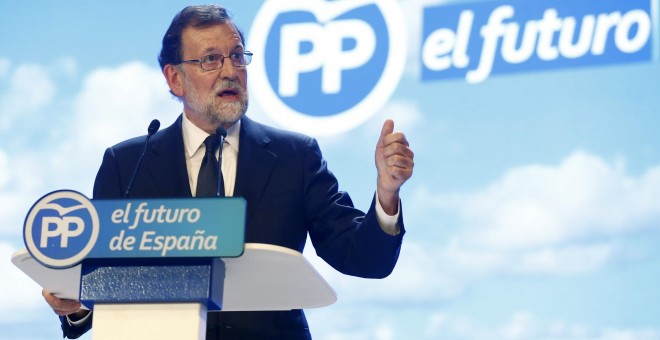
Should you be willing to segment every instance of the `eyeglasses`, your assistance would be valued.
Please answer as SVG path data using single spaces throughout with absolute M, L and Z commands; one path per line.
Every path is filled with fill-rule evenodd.
M 233 52 L 228 56 L 224 56 L 221 54 L 212 54 L 204 56 L 202 58 L 195 60 L 184 60 L 179 63 L 199 63 L 200 67 L 205 71 L 212 71 L 221 68 L 224 64 L 225 58 L 229 58 L 233 66 L 239 68 L 245 67 L 245 66 L 250 64 L 252 59 L 253 53 L 249 51 L 242 51 L 238 52 Z

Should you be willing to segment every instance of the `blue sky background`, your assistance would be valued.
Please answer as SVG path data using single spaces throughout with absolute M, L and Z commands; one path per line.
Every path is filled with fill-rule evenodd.
M 415 174 L 402 191 L 407 231 L 400 260 L 393 274 L 384 280 L 365 280 L 340 275 L 317 259 L 310 245 L 305 254 L 336 290 L 340 300 L 332 306 L 307 312 L 314 339 L 660 339 L 660 161 L 660 65 L 656 57 L 650 62 L 492 76 L 481 84 L 467 84 L 463 79 L 422 82 L 419 77 L 421 9 L 438 1 L 400 1 L 407 27 L 408 44 L 407 69 L 394 95 L 375 117 L 360 126 L 338 136 L 318 138 L 330 166 L 359 207 L 368 208 L 376 184 L 373 151 L 383 120 L 392 116 L 397 128 L 405 132 L 416 154 Z M 44 194 L 57 189 L 74 189 L 91 196 L 93 180 L 105 148 L 131 136 L 144 134 L 151 119 L 158 118 L 166 126 L 181 112 L 180 104 L 170 97 L 156 61 L 162 37 L 174 14 L 190 2 L 184 1 L 0 1 L 0 223 L 0 299 L 0 339 L 51 339 L 60 337 L 58 319 L 43 301 L 39 288 L 9 262 L 12 253 L 22 247 L 22 222 L 32 204 Z M 224 1 L 247 34 L 261 1 Z M 262 122 L 274 124 L 259 105 L 251 105 L 248 115 Z

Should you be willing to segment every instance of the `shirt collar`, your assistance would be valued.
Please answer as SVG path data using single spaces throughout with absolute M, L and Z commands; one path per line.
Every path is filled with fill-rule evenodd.
M 209 134 L 193 124 L 183 112 L 182 130 L 184 142 L 184 146 L 187 158 L 192 158 L 201 145 Z M 237 153 L 239 146 L 241 121 L 239 120 L 227 130 L 227 135 L 225 139 L 226 143 Z
M 241 121 L 240 119 L 228 129 L 226 138 L 225 139 L 226 143 L 236 152 L 238 152 L 240 136 L 240 131 Z

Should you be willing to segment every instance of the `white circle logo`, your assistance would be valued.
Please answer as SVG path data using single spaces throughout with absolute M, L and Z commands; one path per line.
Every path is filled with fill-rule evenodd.
M 406 53 L 405 28 L 400 8 L 395 0 L 343 1 L 305 0 L 281 1 L 270 0 L 264 3 L 257 15 L 250 30 L 249 47 L 255 54 L 250 74 L 255 80 L 250 83 L 251 93 L 268 114 L 279 123 L 293 130 L 316 135 L 330 135 L 347 131 L 363 123 L 384 106 L 397 86 L 404 70 Z
M 93 248 L 99 235 L 99 219 L 97 211 L 89 199 L 80 193 L 68 190 L 63 190 L 47 194 L 34 204 L 28 213 L 24 226 L 24 241 L 29 252 L 39 262 L 49 267 L 58 268 L 64 268 L 74 266 L 83 260 Z

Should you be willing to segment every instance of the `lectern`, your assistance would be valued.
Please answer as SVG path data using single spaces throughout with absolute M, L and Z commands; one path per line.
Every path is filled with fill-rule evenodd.
M 51 193 L 41 198 L 28 213 L 24 229 L 25 248 L 12 255 L 12 262 L 37 283 L 57 297 L 81 301 L 84 307 L 94 311 L 93 339 L 204 339 L 207 312 L 276 310 L 315 308 L 330 305 L 336 301 L 336 294 L 323 278 L 299 252 L 283 247 L 266 244 L 244 243 L 244 225 L 245 203 L 243 199 L 227 198 L 133 200 L 89 200 L 78 192 L 64 190 Z

